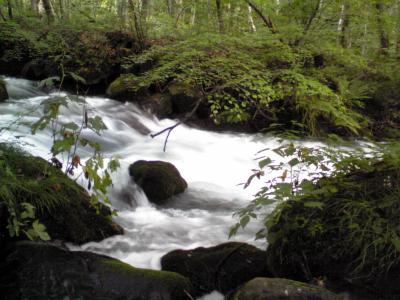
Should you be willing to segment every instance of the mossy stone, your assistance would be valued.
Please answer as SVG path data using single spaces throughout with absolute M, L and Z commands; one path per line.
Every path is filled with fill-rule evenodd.
M 58 239 L 78 244 L 85 243 L 91 241 L 98 241 L 110 236 L 123 233 L 122 228 L 111 219 L 111 212 L 109 208 L 104 205 L 100 204 L 99 211 L 91 204 L 89 194 L 84 189 L 62 172 L 52 166 L 48 162 L 41 158 L 31 156 L 21 151 L 4 144 L 0 144 L 1 159 L 14 176 L 12 181 L 2 183 L 5 188 L 9 189 L 18 203 L 30 203 L 36 207 L 36 214 L 39 219 L 46 227 L 47 231 L 52 239 Z M 0 167 L 0 177 L 2 169 Z
M 170 163 L 161 161 L 148 161 L 140 160 L 129 166 L 129 173 L 133 179 L 143 190 L 150 201 L 158 204 L 162 204 L 170 197 L 184 192 L 187 187 L 187 183 L 181 176 L 175 166 Z
M 246 283 L 235 291 L 230 297 L 229 300 L 285 300 L 283 299 L 292 300 L 339 300 L 343 298 L 321 287 L 291 280 L 278 278 L 255 278 Z
M 8 299 L 88 299 L 92 300 L 121 299 L 139 300 L 148 299 L 171 300 L 191 300 L 191 288 L 189 280 L 178 274 L 167 272 L 135 268 L 118 260 L 105 256 L 88 252 L 72 252 L 65 248 L 53 244 L 45 243 L 28 242 L 24 241 L 8 245 L 7 249 L 2 249 L 0 254 L 4 258 L 0 266 L 0 283 L 1 295 L 7 295 Z
M 209 293 L 216 290 L 225 294 L 235 289 L 240 285 L 255 277 L 266 276 L 270 274 L 267 268 L 265 252 L 253 246 L 243 243 L 231 242 L 208 248 L 201 247 L 191 250 L 176 250 L 169 253 L 162 257 L 161 261 L 162 269 L 164 270 L 176 272 L 190 279 L 194 287 L 197 296 Z

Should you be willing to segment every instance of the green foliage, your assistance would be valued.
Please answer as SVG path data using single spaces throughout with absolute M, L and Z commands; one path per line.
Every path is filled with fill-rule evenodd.
M 107 188 L 112 185 L 112 181 L 110 173 L 116 171 L 119 167 L 119 163 L 118 158 L 112 158 L 106 167 L 105 166 L 100 144 L 89 140 L 81 136 L 84 130 L 91 131 L 99 135 L 107 128 L 99 116 L 89 117 L 89 115 L 84 98 L 71 96 L 55 96 L 45 100 L 40 104 L 43 108 L 43 116 L 37 121 L 31 125 L 32 134 L 34 134 L 39 130 L 50 128 L 53 141 L 51 149 L 52 156 L 51 161 L 54 166 L 64 170 L 65 174 L 75 176 L 75 171 L 81 169 L 82 173 L 88 182 L 88 189 L 92 191 L 91 200 L 92 205 L 100 209 L 99 205 L 100 201 L 110 204 L 110 201 L 107 195 Z M 82 117 L 80 125 L 73 122 L 65 123 L 61 123 L 59 119 L 61 106 L 67 108 L 70 103 L 74 103 L 81 106 L 82 110 Z M 92 156 L 84 163 L 78 154 L 78 147 L 90 148 L 92 152 Z M 63 154 L 68 159 L 63 163 L 56 158 Z
M 43 174 L 39 172 L 37 162 L 34 162 L 34 158 L 30 159 L 18 150 L 4 144 L 0 144 L 0 206 L 5 207 L 8 217 L 8 223 L 7 227 L 10 237 L 18 237 L 22 234 L 32 240 L 40 239 L 49 241 L 50 237 L 46 231 L 46 227 L 38 221 L 37 211 L 42 212 L 45 210 L 51 210 L 55 207 L 62 204 L 64 200 L 61 195 L 54 195 L 54 188 L 55 184 L 51 179 L 43 181 L 41 179 L 49 174 Z M 21 174 L 22 167 L 26 172 L 26 174 Z
M 399 210 L 399 181 L 400 153 L 398 144 L 370 148 L 367 152 L 363 150 L 334 150 L 326 148 L 295 147 L 292 143 L 269 151 L 280 156 L 278 164 L 269 158 L 262 158 L 259 163 L 260 169 L 250 176 L 246 186 L 256 177 L 261 177 L 265 174 L 277 174 L 266 181 L 266 185 L 257 193 L 254 200 L 245 208 L 236 213 L 240 220 L 231 229 L 230 235 L 234 235 L 240 227 L 244 227 L 253 219 L 261 217 L 264 227 L 256 234 L 256 238 L 266 238 L 268 242 L 269 260 L 283 276 L 290 276 L 284 270 L 296 277 L 305 279 L 323 275 L 332 276 L 338 275 L 363 281 L 363 283 L 372 282 L 400 266 L 400 235 L 398 218 Z M 272 214 L 267 208 L 273 204 Z
M 265 129 L 274 130 L 279 128 L 294 129 L 307 134 L 317 135 L 336 130 L 341 130 L 351 134 L 356 134 L 365 129 L 368 123 L 354 108 L 361 106 L 359 102 L 362 97 L 351 92 L 350 88 L 354 86 L 353 81 L 346 74 L 347 66 L 342 68 L 342 74 L 348 85 L 342 85 L 340 90 L 331 88 L 329 71 L 312 67 L 313 59 L 316 54 L 306 48 L 289 47 L 277 39 L 250 35 L 239 38 L 226 35 L 222 41 L 217 35 L 207 35 L 159 46 L 154 46 L 140 55 L 126 58 L 123 65 L 128 73 L 138 65 L 145 64 L 153 66 L 149 70 L 138 75 L 126 74 L 110 86 L 115 90 L 126 89 L 135 93 L 143 89 L 156 89 L 161 92 L 174 85 L 188 86 L 195 90 L 195 94 L 210 106 L 210 115 L 216 123 L 259 122 Z M 364 66 L 359 62 L 354 62 L 360 71 L 364 71 Z

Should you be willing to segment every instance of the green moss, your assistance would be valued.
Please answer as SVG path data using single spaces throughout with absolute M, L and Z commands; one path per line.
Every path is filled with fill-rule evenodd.
M 179 172 L 172 164 L 161 161 L 137 161 L 129 167 L 129 173 L 134 179 L 137 184 L 143 189 L 150 201 L 157 203 L 161 203 L 170 197 L 184 192 L 187 187 L 187 183 L 181 176 Z
M 0 203 L 5 203 L 18 216 L 22 211 L 22 203 L 30 203 L 36 208 L 37 216 L 46 227 L 52 239 L 61 239 L 80 244 L 94 240 L 100 240 L 114 234 L 122 233 L 122 229 L 116 224 L 111 221 L 111 211 L 106 207 L 102 205 L 99 213 L 90 203 L 90 197 L 84 189 L 59 170 L 53 167 L 46 161 L 38 157 L 33 157 L 15 148 L 5 144 L 0 144 Z
M 105 266 L 113 271 L 124 272 L 141 276 L 156 278 L 161 280 L 170 281 L 177 281 L 186 280 L 186 278 L 176 273 L 167 271 L 159 271 L 147 269 L 135 268 L 130 265 L 117 260 L 109 259 L 111 260 L 105 260 L 100 262 Z

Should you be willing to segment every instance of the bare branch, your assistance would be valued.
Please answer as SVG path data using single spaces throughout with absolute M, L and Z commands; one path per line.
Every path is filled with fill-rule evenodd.
M 270 29 L 272 33 L 276 33 L 277 31 L 274 24 L 269 16 L 265 16 L 259 8 L 250 0 L 245 0 L 245 1 L 257 14 L 263 21 L 266 26 Z
M 194 107 L 185 117 L 184 119 L 171 126 L 164 129 L 154 134 L 149 135 L 153 138 L 154 138 L 166 132 L 168 132 L 166 137 L 164 143 L 163 151 L 166 152 L 166 148 L 167 144 L 170 134 L 175 128 L 184 123 L 188 121 L 195 113 L 203 100 L 203 97 L 199 98 Z

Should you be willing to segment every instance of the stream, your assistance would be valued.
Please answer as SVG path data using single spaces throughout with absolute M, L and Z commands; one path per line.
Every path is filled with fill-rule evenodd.
M 131 103 L 123 103 L 100 97 L 86 97 L 90 116 L 99 115 L 108 128 L 101 136 L 85 131 L 82 136 L 100 143 L 105 157 L 116 155 L 121 156 L 121 168 L 113 176 L 114 185 L 110 191 L 111 205 L 119 211 L 115 219 L 125 230 L 125 235 L 111 237 L 100 242 L 93 242 L 79 246 L 75 245 L 68 245 L 71 250 L 90 251 L 111 256 L 134 266 L 142 268 L 160 269 L 160 258 L 168 252 L 177 249 L 188 249 L 212 246 L 228 241 L 229 228 L 237 221 L 231 216 L 237 209 L 246 205 L 264 181 L 256 181 L 246 190 L 239 184 L 247 181 L 252 169 L 257 168 L 257 152 L 267 147 L 276 148 L 282 143 L 270 135 L 217 133 L 191 128 L 183 125 L 178 127 L 172 132 L 167 145 L 167 151 L 163 152 L 165 135 L 152 139 L 149 135 L 174 124 L 174 120 L 159 120 Z M 128 173 L 128 166 L 139 159 L 168 161 L 174 164 L 188 183 L 188 189 L 182 194 L 173 198 L 165 206 L 156 206 L 150 203 L 142 191 L 131 180 Z M 40 103 L 50 97 L 67 95 L 63 92 L 47 94 L 38 89 L 36 83 L 31 81 L 6 77 L 5 81 L 10 98 L 6 103 L 0 103 L 0 128 L 16 120 L 19 115 L 24 115 L 22 121 L 35 122 L 41 116 Z M 32 136 L 28 126 L 22 124 L 13 128 L 13 132 L 3 132 L 0 136 L 1 141 L 18 141 L 28 153 L 48 159 L 52 156 L 49 150 L 52 144 L 50 131 L 42 131 Z M 242 241 L 265 249 L 265 241 L 254 241 L 254 233 L 259 229 L 257 224 L 250 223 L 245 231 L 240 231 L 231 241 Z M 68 109 L 62 109 L 61 122 L 81 122 L 81 109 L 76 105 L 70 105 Z M 90 154 L 82 151 L 78 154 L 84 159 Z M 79 184 L 86 185 L 83 180 L 78 180 Z

